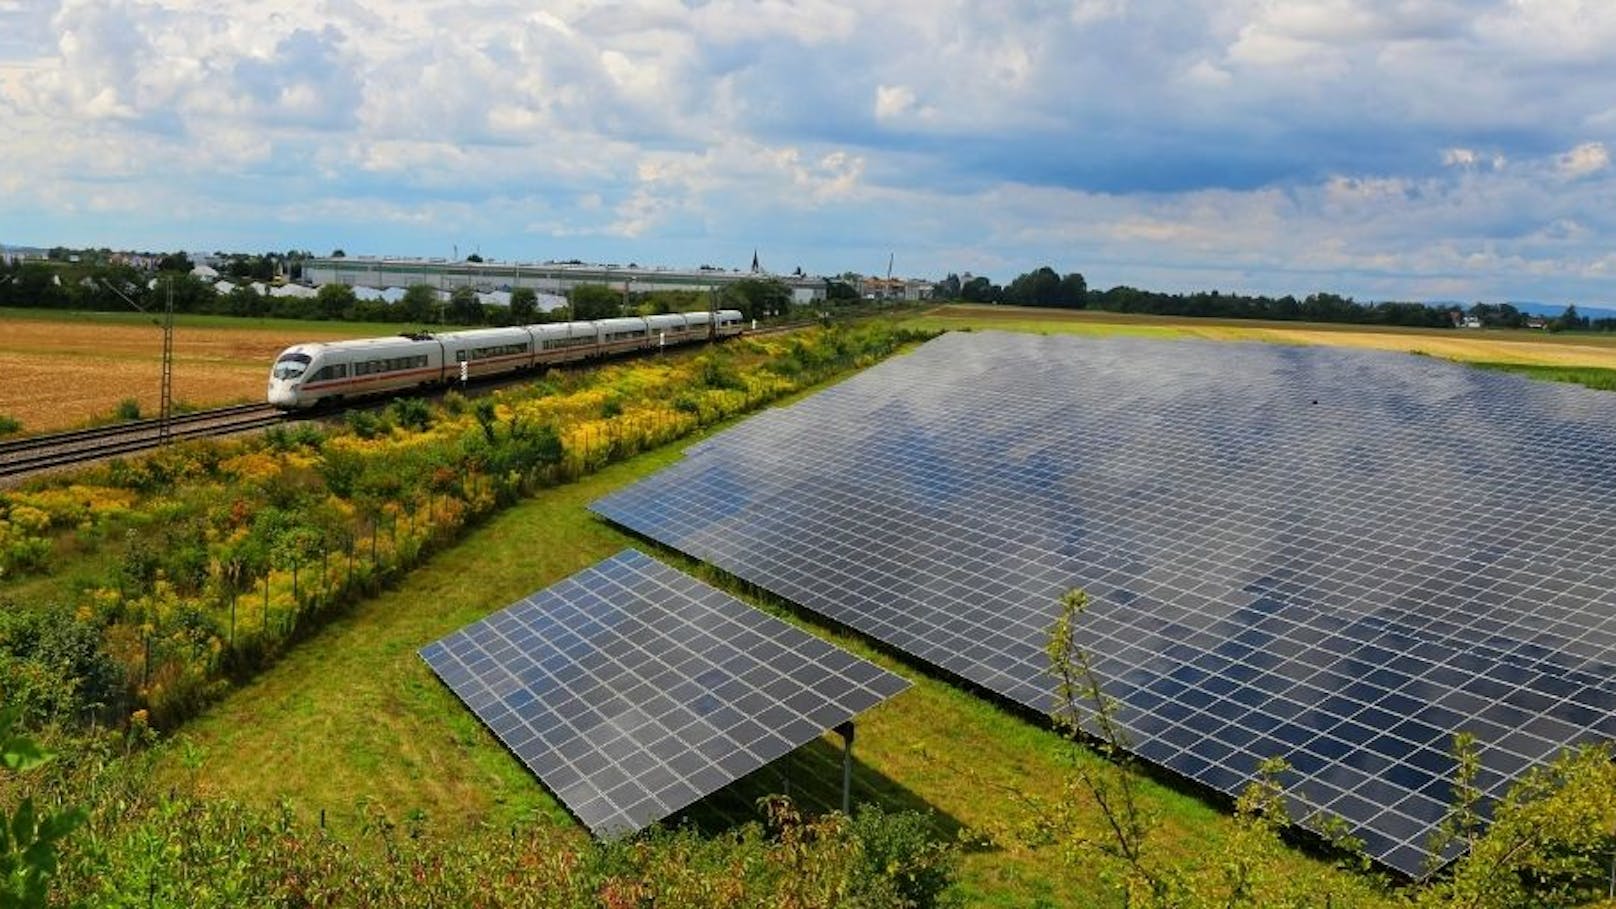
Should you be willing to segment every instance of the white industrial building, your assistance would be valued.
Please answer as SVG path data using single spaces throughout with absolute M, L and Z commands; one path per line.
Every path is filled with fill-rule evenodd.
M 574 287 L 586 284 L 604 285 L 634 293 L 677 290 L 707 291 L 750 278 L 767 277 L 780 281 L 792 290 L 794 304 L 804 304 L 826 299 L 826 280 L 820 277 L 761 275 L 753 272 L 600 266 L 596 265 L 452 262 L 445 260 L 353 257 L 347 258 L 312 258 L 303 263 L 303 281 L 317 285 L 332 283 L 381 288 L 427 284 L 446 290 L 468 285 L 485 294 L 528 286 L 543 295 L 562 297 Z

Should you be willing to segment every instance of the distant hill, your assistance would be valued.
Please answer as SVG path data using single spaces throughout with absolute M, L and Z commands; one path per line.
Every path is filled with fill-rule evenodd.
M 1527 314 L 1554 317 L 1563 314 L 1567 304 L 1563 303 L 1547 303 L 1532 301 L 1508 301 L 1509 305 Z M 1578 313 L 1593 319 L 1606 318 L 1616 318 L 1616 308 L 1576 304 Z M 1428 305 L 1443 308 L 1451 308 L 1456 307 L 1462 310 L 1468 310 L 1473 302 L 1453 300 L 1428 301 Z
M 1554 304 L 1525 301 L 1526 302 L 1511 302 L 1518 309 L 1529 314 L 1549 316 L 1558 316 L 1564 312 L 1566 304 Z M 1577 304 L 1578 314 L 1592 318 L 1616 318 L 1616 309 L 1602 307 Z

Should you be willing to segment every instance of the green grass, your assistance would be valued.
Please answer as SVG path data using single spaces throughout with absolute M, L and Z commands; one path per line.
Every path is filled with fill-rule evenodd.
M 976 319 L 969 317 L 922 314 L 906 320 L 906 324 L 925 330 L 986 330 L 1038 334 L 1068 334 L 1084 336 L 1109 337 L 1119 336 L 1167 339 L 1185 338 L 1192 335 L 1182 326 L 1143 323 L 1041 319 L 1034 317 L 1019 317 Z
M 688 439 L 540 495 L 493 518 L 404 579 L 398 587 L 355 607 L 211 709 L 162 749 L 162 775 L 174 782 L 193 775 L 205 790 L 267 806 L 286 799 L 305 820 L 320 815 L 338 830 L 353 830 L 378 807 L 395 820 L 421 815 L 445 834 L 467 825 L 503 827 L 525 823 L 574 825 L 565 811 L 430 672 L 415 653 L 419 647 L 632 544 L 649 549 L 586 512 L 588 502 L 677 460 Z M 860 717 L 856 747 L 855 800 L 936 812 L 939 835 L 994 829 L 1017 818 L 1007 789 L 1052 795 L 1054 783 L 1070 773 L 1070 760 L 1098 760 L 1085 751 L 1077 754 L 1049 730 L 875 650 L 864 641 L 762 603 L 769 610 L 913 680 L 916 687 Z M 1052 853 L 976 845 L 965 851 L 961 884 L 972 906 L 1109 905 L 1094 869 L 1066 866 Z M 752 815 L 755 797 L 781 788 L 789 775 L 793 793 L 815 807 L 829 807 L 839 801 L 839 739 L 830 736 L 700 804 L 687 819 L 711 831 Z M 1149 805 L 1165 820 L 1161 849 L 1213 859 L 1233 823 L 1218 807 L 1153 782 L 1145 784 Z M 1320 864 L 1298 852 L 1295 871 L 1320 875 Z M 1342 874 L 1331 879 L 1338 891 L 1365 885 Z M 689 570 L 694 563 L 665 552 L 658 555 Z
M 1485 361 L 1468 363 L 1474 367 L 1523 375 L 1534 379 L 1579 384 L 1596 390 L 1616 391 L 1616 369 L 1596 367 L 1552 366 Z

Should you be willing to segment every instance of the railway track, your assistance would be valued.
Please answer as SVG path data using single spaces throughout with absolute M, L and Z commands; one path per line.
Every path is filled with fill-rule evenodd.
M 29 437 L 0 443 L 0 483 L 56 468 L 155 449 L 163 444 L 160 421 L 155 418 L 84 429 Z M 216 436 L 265 428 L 298 418 L 264 404 L 245 404 L 192 412 L 172 417 L 169 421 L 168 441 L 176 441 Z M 745 336 L 763 336 L 787 332 L 817 324 L 817 320 L 802 320 L 745 331 Z M 476 382 L 474 386 L 499 386 L 511 383 L 508 376 L 499 376 Z M 386 400 L 355 402 L 339 411 L 352 407 L 385 406 Z
M 58 467 L 153 449 L 163 444 L 160 420 L 148 419 L 86 429 L 36 436 L 0 443 L 0 479 L 20 477 Z M 248 404 L 200 411 L 173 416 L 168 422 L 168 440 L 173 441 L 221 435 L 264 428 L 284 422 L 288 416 L 266 404 Z

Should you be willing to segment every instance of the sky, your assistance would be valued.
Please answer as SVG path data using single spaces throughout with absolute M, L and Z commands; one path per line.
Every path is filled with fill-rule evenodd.
M 771 271 L 882 273 L 931 277 L 970 271 L 1002 282 L 1041 264 L 1085 274 L 1091 285 L 1303 294 L 1327 289 L 1365 299 L 1532 300 L 1601 306 L 1616 301 L 1616 92 L 1616 3 L 1603 0 L 540 0 L 501 2 L 415 0 L 0 0 L 0 244 L 204 250 L 304 249 L 369 254 L 748 267 L 754 248 Z

